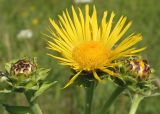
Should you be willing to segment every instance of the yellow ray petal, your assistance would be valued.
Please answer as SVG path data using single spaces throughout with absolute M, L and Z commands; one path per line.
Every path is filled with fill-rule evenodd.
M 77 36 L 76 29 L 74 24 L 68 12 L 68 10 L 66 10 L 66 16 L 65 15 L 64 13 L 63 15 L 65 18 L 67 15 L 68 21 L 69 23 L 75 36 L 75 38 L 73 39 L 77 40 L 75 39 Z M 66 20 L 67 22 L 67 19 Z M 70 35 L 70 32 L 69 33 Z
M 130 21 L 121 32 L 118 37 L 122 38 L 121 37 L 125 34 L 123 33 L 127 33 L 126 32 L 130 27 L 132 24 L 132 22 Z
M 48 45 L 49 44 L 48 46 L 52 49 L 55 50 L 59 50 L 59 52 L 67 53 L 71 55 L 71 48 L 66 48 L 64 44 L 62 44 L 59 42 L 58 41 L 55 43 L 48 41 Z
M 76 35 L 75 28 L 73 31 L 72 28 L 68 21 L 66 17 L 64 18 L 67 20 L 63 21 L 65 20 L 60 16 L 59 15 L 60 23 L 59 21 L 61 28 L 61 29 L 66 37 L 68 38 L 68 42 L 75 43 L 73 42 L 77 39 L 74 38 L 78 37 Z M 65 14 L 64 13 L 64 15 L 65 15 Z M 64 40 L 64 39 L 63 38 L 63 40 Z
M 80 21 L 82 28 L 83 39 L 84 41 L 86 36 L 85 35 L 85 23 L 83 14 L 80 8 L 78 8 L 79 12 Z
M 125 51 L 121 52 L 115 52 L 117 53 L 114 52 L 112 53 L 110 58 L 108 58 L 112 61 L 115 60 L 119 58 L 125 57 L 127 55 L 133 54 L 131 53 L 134 49 L 135 51 L 135 48 L 132 48 Z
M 115 52 L 120 52 L 125 50 L 131 47 L 137 43 L 142 40 L 142 36 L 138 34 L 137 35 L 131 36 L 127 38 L 125 38 L 127 39 L 123 41 L 115 48 Z
M 99 81 L 101 81 L 100 77 L 99 77 L 95 71 L 93 71 L 93 74 L 94 78 L 98 80 Z
M 121 62 L 118 62 L 114 63 L 110 63 L 106 65 L 106 68 L 111 67 L 113 68 L 122 64 Z
M 66 35 L 63 30 L 60 30 L 64 28 L 58 26 L 55 22 L 55 21 L 49 18 L 50 22 L 57 32 L 55 33 L 59 34 L 57 36 L 54 32 L 50 32 L 56 37 L 58 38 L 56 39 L 61 39 L 67 43 L 68 44 L 72 43 L 71 42 L 70 38 L 66 36 Z
M 72 10 L 74 22 L 75 27 L 77 32 L 78 38 L 78 40 L 83 40 L 82 26 L 81 25 L 75 10 L 73 6 L 72 5 Z
M 86 16 L 85 23 L 85 34 L 86 38 L 85 36 L 86 40 L 86 41 L 90 41 L 91 40 L 91 36 L 90 23 L 89 9 L 89 6 L 87 4 L 85 7 L 85 18 Z
M 111 30 L 113 22 L 113 19 L 115 15 L 114 11 L 113 13 L 112 11 L 111 16 L 107 25 L 106 32 L 105 36 L 104 34 L 105 42 L 106 43 L 107 43 Z
M 148 47 L 142 47 L 144 48 L 137 49 L 132 51 L 131 53 L 137 53 L 142 51 L 146 49 Z
M 47 55 L 60 61 L 65 62 L 71 63 L 72 61 L 73 60 L 66 59 L 61 57 L 55 56 L 51 54 L 47 54 Z
M 59 27 L 55 22 L 55 21 L 50 18 L 49 19 L 50 22 L 57 32 L 62 38 L 66 38 L 67 39 L 65 35 L 63 33 Z
M 101 31 L 101 40 L 105 40 L 105 37 L 104 37 L 106 33 L 107 23 L 106 22 L 107 14 L 108 14 L 106 10 L 103 15 L 102 21 L 101 24 L 101 29 L 100 27 Z
M 96 9 L 94 5 L 93 9 L 93 13 L 92 16 L 90 20 L 92 33 L 92 39 L 93 41 L 97 41 L 98 29 L 97 15 Z
M 123 32 L 123 34 L 127 31 L 125 30 L 129 30 L 128 29 L 131 25 L 131 23 L 128 23 L 126 27 L 125 25 L 125 28 L 123 28 L 127 19 L 127 18 L 122 16 L 119 20 L 116 25 L 112 31 L 112 32 L 109 37 L 107 43 L 109 48 L 112 48 L 117 42 L 118 41 L 123 37 L 121 37 Z
M 131 38 L 136 34 L 133 33 L 131 34 L 124 39 L 118 46 L 124 45 L 125 44 L 129 42 L 131 40 L 129 39 L 133 39 Z
M 108 69 L 101 69 L 102 71 L 112 76 L 119 76 L 119 74 L 115 73 L 112 71 Z
M 67 84 L 63 87 L 66 88 L 74 82 L 82 71 L 80 71 L 70 79 L 68 83 L 67 81 Z

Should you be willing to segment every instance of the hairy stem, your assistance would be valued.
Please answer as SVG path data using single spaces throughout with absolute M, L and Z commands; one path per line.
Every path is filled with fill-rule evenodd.
M 37 100 L 32 101 L 30 100 L 31 96 L 30 94 L 25 93 L 25 96 L 29 104 L 32 111 L 32 114 L 42 114 L 42 112 L 40 108 L 38 102 L 37 104 Z
M 144 97 L 140 95 L 136 94 L 135 94 L 132 101 L 131 107 L 129 113 L 130 114 L 136 114 L 136 112 L 138 108 L 139 104 Z

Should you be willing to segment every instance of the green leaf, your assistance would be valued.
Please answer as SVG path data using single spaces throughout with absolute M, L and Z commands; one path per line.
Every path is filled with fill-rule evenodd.
M 126 82 L 124 81 L 122 77 L 110 77 L 110 78 L 112 81 L 120 86 L 125 87 L 126 86 Z
M 37 63 L 37 57 L 36 57 L 32 58 L 33 65 L 34 64 L 37 66 L 38 61 Z
M 146 97 L 151 97 L 160 96 L 160 93 L 156 93 L 152 94 L 148 96 L 143 96 Z
M 9 74 L 10 72 L 10 71 L 12 64 L 18 61 L 18 59 L 14 59 L 16 60 L 13 60 L 7 63 L 5 63 L 5 69 Z
M 7 77 L 6 76 L 2 76 L 1 78 L 0 76 L 0 91 L 2 89 L 6 89 L 10 86 L 10 82 L 9 82 Z
M 31 100 L 32 101 L 36 99 L 36 98 L 42 94 L 48 89 L 52 86 L 58 82 L 56 81 L 49 83 L 43 83 L 39 89 L 40 90 L 37 90 Z
M 0 90 L 0 94 L 2 94 L 11 93 L 12 91 L 13 90 L 2 89 L 4 90 Z
M 37 72 L 36 76 L 37 75 L 36 79 L 37 81 L 42 80 L 43 80 L 47 77 L 48 73 L 50 70 L 51 69 L 47 69 L 42 68 L 38 69 L 37 69 L 36 73 Z
M 5 66 L 6 71 L 9 72 L 10 72 L 11 67 L 11 63 L 6 63 Z
M 30 108 L 31 107 L 21 106 L 10 106 L 5 104 L 3 105 L 7 111 L 11 114 L 32 114 L 32 112 Z

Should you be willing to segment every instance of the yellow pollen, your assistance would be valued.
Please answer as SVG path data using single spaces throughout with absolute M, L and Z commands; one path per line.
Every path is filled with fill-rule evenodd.
M 108 60 L 109 52 L 105 46 L 101 43 L 96 41 L 89 41 L 82 43 L 73 49 L 72 56 L 76 63 L 78 63 L 78 64 L 80 68 L 81 69 L 90 71 L 91 70 L 98 69 L 99 67 L 103 67 L 106 63 Z

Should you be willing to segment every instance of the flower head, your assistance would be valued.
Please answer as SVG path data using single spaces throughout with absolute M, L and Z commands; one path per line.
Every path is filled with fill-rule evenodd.
M 96 8 L 94 6 L 92 14 L 90 17 L 89 7 L 87 4 L 85 7 L 85 16 L 82 12 L 80 8 L 78 8 L 79 12 L 78 15 L 76 12 L 73 6 L 72 9 L 72 19 L 71 17 L 67 10 L 62 15 L 59 15 L 59 23 L 56 23 L 54 20 L 50 19 L 50 23 L 51 23 L 54 29 L 55 30 L 49 29 L 51 35 L 46 35 L 52 39 L 52 41 L 48 41 L 48 46 L 51 50 L 59 52 L 62 56 L 51 55 L 53 54 L 47 54 L 50 56 L 60 61 L 61 64 L 69 66 L 77 72 L 77 74 L 71 78 L 69 82 L 67 83 L 65 87 L 66 87 L 72 83 L 78 76 L 82 71 L 92 72 L 95 79 L 99 80 L 100 82 L 101 78 L 98 75 L 96 71 L 99 70 L 113 76 L 117 75 L 116 74 L 108 68 L 113 67 L 114 67 L 118 64 L 114 62 L 113 61 L 126 56 L 131 56 L 138 52 L 139 52 L 145 49 L 143 48 L 138 49 L 131 47 L 140 41 L 142 40 L 142 36 L 139 34 L 132 34 L 119 43 L 120 40 L 125 33 L 129 28 L 131 26 L 131 22 L 126 23 L 127 19 L 127 18 L 123 16 L 121 16 L 117 23 L 113 27 L 113 19 L 116 15 L 112 12 L 110 16 L 108 16 L 108 12 L 106 11 L 104 12 L 103 17 L 100 24 L 98 24 Z

